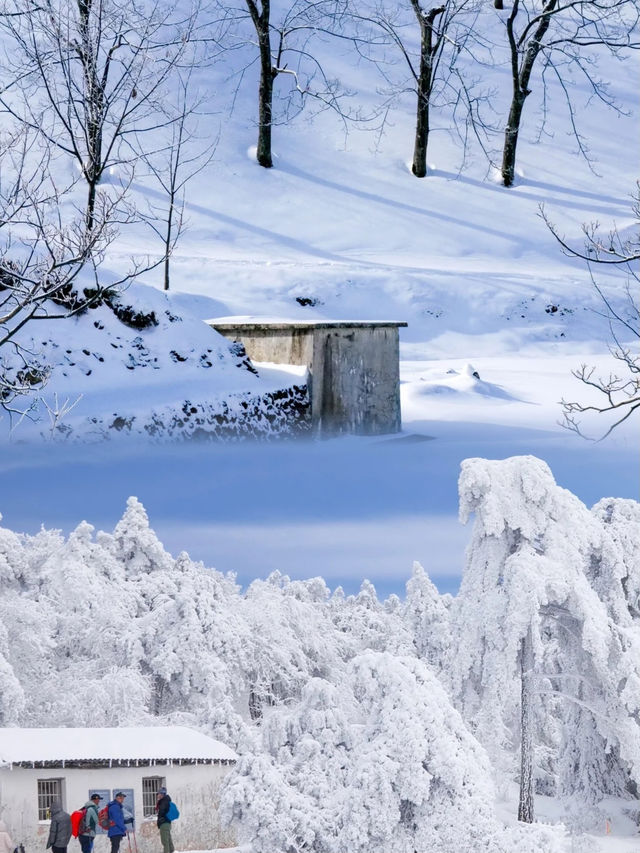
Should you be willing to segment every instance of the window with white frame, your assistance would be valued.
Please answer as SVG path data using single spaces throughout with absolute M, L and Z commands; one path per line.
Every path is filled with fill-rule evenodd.
M 57 800 L 62 804 L 63 780 L 59 778 L 53 778 L 51 779 L 37 779 L 37 786 L 38 808 L 38 820 L 50 820 L 50 808 L 52 803 Z
M 158 790 L 166 785 L 164 777 L 156 776 L 142 778 L 142 791 L 143 813 L 143 817 L 150 817 L 156 814 L 155 808 Z

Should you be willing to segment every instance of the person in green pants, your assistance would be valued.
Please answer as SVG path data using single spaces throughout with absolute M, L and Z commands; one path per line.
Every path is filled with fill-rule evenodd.
M 174 853 L 175 848 L 172 840 L 171 831 L 171 822 L 167 815 L 171 803 L 171 799 L 165 787 L 161 787 L 157 794 L 156 806 L 157 816 L 157 824 L 163 849 L 163 853 Z

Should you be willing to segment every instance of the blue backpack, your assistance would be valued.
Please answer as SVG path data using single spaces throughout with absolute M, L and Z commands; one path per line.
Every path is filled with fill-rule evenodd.
M 171 822 L 179 818 L 180 813 L 175 803 L 171 801 L 166 816 L 167 820 Z

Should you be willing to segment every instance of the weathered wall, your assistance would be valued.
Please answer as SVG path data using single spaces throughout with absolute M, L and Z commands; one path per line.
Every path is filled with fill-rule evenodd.
M 63 808 L 71 813 L 87 801 L 90 789 L 109 789 L 112 793 L 120 788 L 134 790 L 136 839 L 140 853 L 156 853 L 160 848 L 155 818 L 144 818 L 142 807 L 142 777 L 161 776 L 165 778 L 168 791 L 180 810 L 180 818 L 173 823 L 172 832 L 176 850 L 207 850 L 234 845 L 234 839 L 220 827 L 217 805 L 221 781 L 232 768 L 227 765 L 172 765 L 135 767 L 82 769 L 78 768 L 0 768 L 0 817 L 6 822 L 9 833 L 16 844 L 23 843 L 27 853 L 44 853 L 50 821 L 39 821 L 37 805 L 37 779 L 63 778 Z M 110 848 L 106 835 L 99 835 L 94 846 L 95 853 L 107 853 Z M 73 838 L 69 846 L 69 853 L 80 853 L 79 843 Z M 121 845 L 121 853 L 130 853 L 126 839 Z
M 247 353 L 252 361 L 263 362 L 272 362 L 278 364 L 290 364 L 310 366 L 313 352 L 313 327 L 292 327 L 284 328 L 254 327 L 240 330 L 218 326 L 214 327 L 229 340 L 240 341 L 244 344 Z
M 325 436 L 346 433 L 372 435 L 398 432 L 401 427 L 399 384 L 399 340 L 397 327 L 380 327 L 321 329 L 315 330 L 313 361 L 311 372 L 312 419 L 314 429 Z
M 251 360 L 287 364 L 302 364 L 309 368 L 309 391 L 311 399 L 312 429 L 316 435 L 334 435 L 344 433 L 371 435 L 398 432 L 401 427 L 399 380 L 399 335 L 397 323 L 314 323 L 297 325 L 293 323 L 217 323 L 213 319 L 210 324 L 229 339 L 242 342 Z

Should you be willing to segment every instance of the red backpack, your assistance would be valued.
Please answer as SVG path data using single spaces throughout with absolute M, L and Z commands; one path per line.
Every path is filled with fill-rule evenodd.
M 114 821 L 111 820 L 109 816 L 109 806 L 107 805 L 98 812 L 98 823 L 102 829 L 107 830 L 114 825 Z
M 86 818 L 87 808 L 83 806 L 80 810 L 76 810 L 70 815 L 72 836 L 77 837 L 82 834 L 86 824 Z

